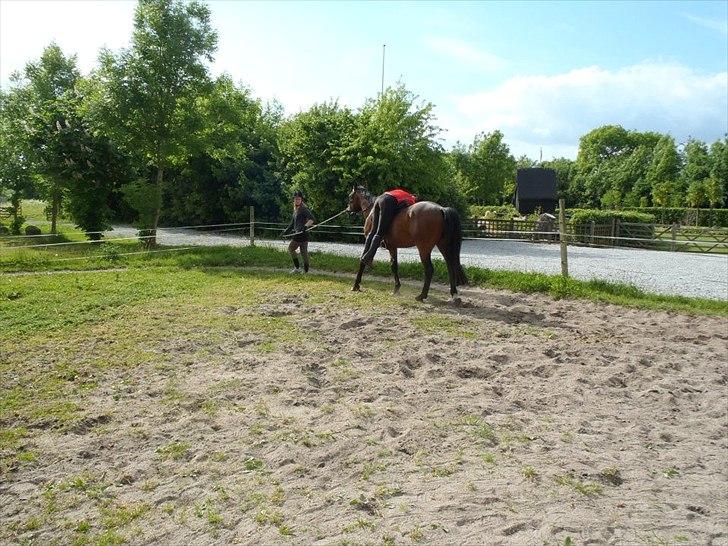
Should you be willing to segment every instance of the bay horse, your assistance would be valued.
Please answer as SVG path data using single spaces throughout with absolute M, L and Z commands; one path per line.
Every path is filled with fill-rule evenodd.
M 398 273 L 397 249 L 416 246 L 425 271 L 424 285 L 416 300 L 421 301 L 427 299 L 434 270 L 431 258 L 432 249 L 437 246 L 447 265 L 451 297 L 455 298 L 458 286 L 467 285 L 467 279 L 460 262 L 460 253 L 462 241 L 462 230 L 459 216 L 455 208 L 443 207 L 430 201 L 421 201 L 409 206 L 397 213 L 383 241 L 390 254 L 392 271 L 395 281 L 394 295 L 398 293 L 401 285 Z M 368 235 L 372 228 L 371 210 L 375 200 L 364 187 L 355 185 L 350 193 L 347 211 L 352 214 L 362 212 L 365 218 L 364 235 Z M 367 264 L 362 257 L 359 268 L 352 290 L 359 291 L 363 273 Z

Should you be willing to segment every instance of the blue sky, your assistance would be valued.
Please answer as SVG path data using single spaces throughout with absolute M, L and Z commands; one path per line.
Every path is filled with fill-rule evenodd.
M 213 73 L 227 72 L 263 99 L 278 98 L 290 114 L 307 108 L 314 103 L 334 99 L 355 108 L 378 93 L 381 84 L 382 44 L 386 44 L 385 86 L 401 81 L 422 99 L 433 103 L 446 147 L 459 140 L 469 144 L 477 133 L 500 128 L 515 155 L 575 157 L 580 135 L 602 124 L 615 123 L 630 129 L 669 132 L 680 142 L 691 136 L 710 142 L 728 132 L 728 2 L 351 2 L 246 2 L 230 0 L 209 2 L 220 40 Z M 115 49 L 129 44 L 134 3 L 117 0 L 39 1 L 0 0 L 0 85 L 7 87 L 9 74 L 37 55 L 53 39 L 68 53 L 77 53 L 82 71 L 91 71 L 102 44 Z

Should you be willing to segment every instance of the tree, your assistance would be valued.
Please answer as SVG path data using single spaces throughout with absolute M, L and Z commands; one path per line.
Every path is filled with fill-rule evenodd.
M 686 143 L 683 150 L 684 164 L 680 179 L 681 186 L 689 191 L 693 188 L 688 204 L 696 202 L 697 196 L 701 196 L 700 202 L 704 201 L 704 195 L 703 188 L 704 182 L 710 175 L 711 163 L 707 146 L 701 141 L 690 138 Z
M 343 208 L 352 184 L 364 182 L 356 178 L 355 169 L 356 156 L 352 151 L 348 151 L 354 138 L 356 123 L 355 115 L 349 108 L 339 106 L 335 101 L 316 105 L 283 123 L 278 132 L 278 144 L 280 152 L 279 167 L 288 189 L 300 189 L 313 207 L 318 216 L 328 217 L 338 212 Z
M 11 218 L 10 229 L 11 233 L 18 234 L 24 221 L 22 214 L 21 201 L 23 194 L 31 184 L 30 171 L 27 158 L 23 146 L 23 136 L 19 135 L 14 111 L 11 106 L 13 99 L 13 91 L 7 94 L 0 91 L 0 192 L 7 190 L 10 195 L 10 214 Z
M 88 103 L 88 111 L 99 126 L 130 154 L 138 154 L 144 162 L 156 171 L 155 178 L 148 189 L 139 190 L 153 199 L 154 214 L 142 228 L 149 231 L 148 244 L 156 244 L 156 232 L 162 208 L 162 195 L 165 171 L 189 155 L 202 122 L 196 105 L 197 99 L 209 91 L 210 84 L 205 61 L 212 61 L 218 37 L 210 26 L 210 12 L 208 7 L 195 0 L 185 4 L 179 0 L 140 0 L 136 9 L 131 47 L 116 54 L 104 49 L 100 56 L 100 64 Z
M 575 185 L 582 189 L 583 204 L 590 206 L 598 206 L 606 192 L 613 189 L 620 193 L 620 201 L 628 194 L 632 192 L 631 201 L 648 192 L 647 184 L 640 181 L 645 179 L 651 152 L 662 137 L 658 133 L 629 131 L 619 126 L 608 125 L 595 129 L 581 137 L 579 150 L 576 162 Z M 635 185 L 639 188 L 638 193 L 634 191 Z
M 15 87 L 15 114 L 24 129 L 22 139 L 29 162 L 40 183 L 41 194 L 49 203 L 48 213 L 51 219 L 51 233 L 57 233 L 57 220 L 60 213 L 67 182 L 62 164 L 64 148 L 60 133 L 65 121 L 69 100 L 79 76 L 75 56 L 66 57 L 58 46 L 53 43 L 46 48 L 38 61 L 28 63 L 22 73 L 13 75 L 12 80 Z
M 557 158 L 550 161 L 543 162 L 543 167 L 553 169 L 556 173 L 558 191 L 559 197 L 565 198 L 567 207 L 573 207 L 581 201 L 578 188 L 573 185 L 574 165 L 574 161 L 566 158 Z
M 505 195 L 506 189 L 514 182 L 516 171 L 516 163 L 507 145 L 503 141 L 503 134 L 497 130 L 491 133 L 482 133 L 475 137 L 474 142 L 467 148 L 458 144 L 450 155 L 460 188 L 464 195 L 472 202 L 479 202 L 487 204 L 493 204 L 502 202 L 504 198 L 511 195 Z
M 249 205 L 256 207 L 256 217 L 260 219 L 277 220 L 285 200 L 280 181 L 275 171 L 278 154 L 276 132 L 281 119 L 280 108 L 275 104 L 265 107 L 260 101 L 253 99 L 247 89 L 236 86 L 228 76 L 222 76 L 216 81 L 210 94 L 199 99 L 199 106 L 203 121 L 198 148 L 185 165 L 170 172 L 163 211 L 164 222 L 203 223 L 239 222 L 246 220 Z
M 400 186 L 413 192 L 422 200 L 438 201 L 448 205 L 455 204 L 446 201 L 452 197 L 445 175 L 447 168 L 442 147 L 438 140 L 441 130 L 437 125 L 432 104 L 419 102 L 418 97 L 401 85 L 386 89 L 384 93 L 376 99 L 367 100 L 356 117 L 352 137 L 343 151 L 345 157 L 353 167 L 352 173 L 353 181 L 366 184 L 374 195 L 396 186 Z
M 651 196 L 657 186 L 661 184 L 668 183 L 673 192 L 677 191 L 677 181 L 679 176 L 680 166 L 680 160 L 674 140 L 670 135 L 663 135 L 658 141 L 654 147 L 651 162 L 645 177 L 645 189 L 640 188 L 637 192 L 641 199 L 648 196 Z M 666 206 L 666 204 L 654 203 L 659 206 Z M 661 190 L 657 190 L 659 195 Z
M 728 135 L 722 140 L 717 140 L 711 145 L 710 152 L 710 161 L 711 167 L 710 172 L 709 199 L 711 205 L 719 205 L 728 201 Z
M 688 186 L 685 199 L 689 207 L 700 208 L 706 200 L 706 193 L 705 182 L 702 180 L 695 180 Z

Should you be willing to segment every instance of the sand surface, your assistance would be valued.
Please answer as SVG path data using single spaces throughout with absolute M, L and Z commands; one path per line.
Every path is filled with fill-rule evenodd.
M 725 319 L 687 316 L 487 290 L 467 292 L 460 307 L 448 305 L 437 292 L 426 305 L 410 302 L 416 290 L 408 286 L 400 299 L 372 290 L 386 305 L 348 307 L 348 293 L 336 289 L 313 301 L 304 294 L 270 294 L 267 304 L 251 307 L 223 306 L 206 312 L 255 320 L 285 320 L 305 334 L 286 344 L 269 346 L 265 333 L 242 329 L 220 338 L 180 336 L 146 342 L 144 347 L 165 356 L 166 366 L 149 364 L 100 372 L 103 385 L 84 402 L 89 417 L 71 431 L 41 430 L 31 440 L 44 459 L 4 474 L 0 486 L 0 541 L 45 544 L 100 539 L 103 529 L 134 544 L 564 544 L 568 536 L 574 544 L 728 544 L 728 324 Z M 45 522 L 34 530 L 33 517 Z

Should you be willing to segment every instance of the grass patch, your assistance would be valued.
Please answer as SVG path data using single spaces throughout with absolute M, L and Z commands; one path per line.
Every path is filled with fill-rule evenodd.
M 124 268 L 175 267 L 186 269 L 230 266 L 239 267 L 250 266 L 284 268 L 290 267 L 288 254 L 284 251 L 266 247 L 196 247 L 184 250 L 176 250 L 172 247 L 159 247 L 170 252 L 147 253 L 136 242 L 116 244 L 116 259 L 110 261 L 102 245 L 88 245 L 53 247 L 53 251 L 40 249 L 6 250 L 0 254 L 0 271 L 39 271 Z M 631 285 L 596 280 L 584 281 L 563 278 L 559 275 L 493 270 L 470 267 L 467 272 L 471 285 L 509 290 L 517 292 L 549 294 L 556 298 L 582 299 L 606 302 L 633 307 L 667 310 L 710 315 L 728 316 L 728 302 L 710 299 L 660 295 L 645 292 Z M 356 258 L 316 252 L 312 259 L 317 270 L 344 272 L 354 274 L 359 266 Z M 424 273 L 420 263 L 401 263 L 400 277 L 421 280 Z M 443 283 L 447 282 L 447 270 L 444 261 L 436 260 L 434 280 Z M 371 273 L 383 277 L 390 277 L 389 263 L 375 261 Z M 373 305 L 369 298 L 363 296 L 356 301 L 363 305 Z M 8 298 L 10 290 L 0 293 L 0 301 Z M 166 283 L 158 283 L 157 290 L 164 290 Z M 142 252 L 138 254 L 124 255 L 131 252 Z M 65 257 L 75 259 L 62 261 Z
M 599 484 L 591 482 L 584 482 L 570 475 L 557 475 L 554 479 L 558 485 L 570 487 L 576 492 L 586 496 L 598 496 L 603 494 L 603 486 Z

